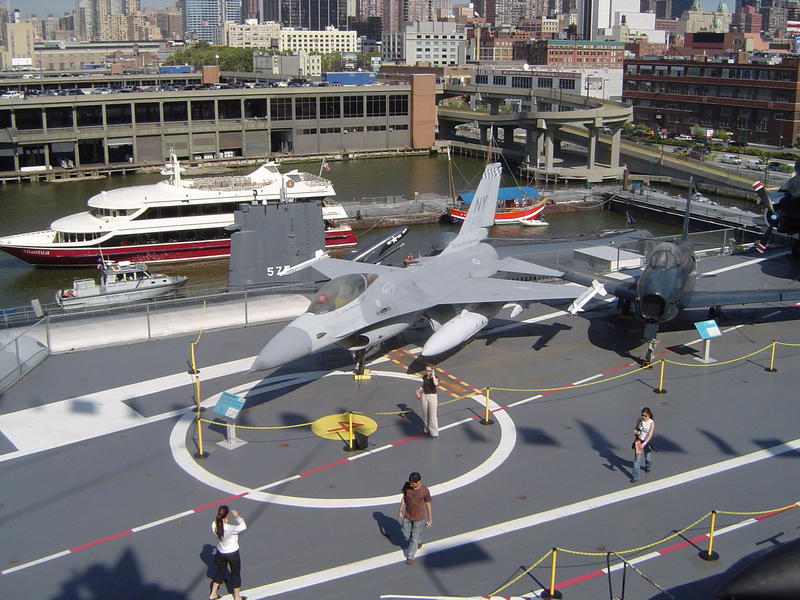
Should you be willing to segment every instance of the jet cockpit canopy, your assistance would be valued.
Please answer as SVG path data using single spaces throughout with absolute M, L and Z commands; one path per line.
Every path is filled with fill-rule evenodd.
M 661 247 L 657 247 L 652 254 L 649 260 L 649 267 L 656 269 L 673 269 L 678 267 L 679 261 L 677 255 L 669 248 Z
M 373 274 L 352 273 L 335 278 L 323 285 L 319 290 L 316 296 L 309 306 L 307 312 L 313 314 L 324 314 L 338 309 L 348 304 L 363 294 L 368 287 L 377 279 L 377 275 Z

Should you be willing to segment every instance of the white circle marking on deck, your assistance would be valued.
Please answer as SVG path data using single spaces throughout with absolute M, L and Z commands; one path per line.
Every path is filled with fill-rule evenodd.
M 254 489 L 229 481 L 209 472 L 196 462 L 186 445 L 186 439 L 189 428 L 194 425 L 195 417 L 192 412 L 183 414 L 171 431 L 169 442 L 171 453 L 178 466 L 200 482 L 224 492 L 234 495 L 246 493 L 246 498 L 258 501 L 298 507 L 317 508 L 352 508 L 378 506 L 397 503 L 399 496 L 399 492 L 384 496 L 361 498 L 317 498 L 299 497 L 276 494 L 259 490 L 285 483 L 300 476 L 293 475 L 279 481 Z M 456 490 L 480 479 L 498 468 L 510 455 L 516 443 L 516 429 L 508 412 L 503 410 L 492 413 L 500 427 L 500 439 L 494 451 L 485 461 L 466 473 L 447 481 L 429 486 L 431 493 L 437 495 Z M 372 376 L 378 376 L 417 380 L 417 376 L 380 371 L 372 371 Z M 200 404 L 206 407 L 210 407 L 215 405 L 221 393 L 212 396 Z M 269 388 L 274 389 L 296 385 L 297 379 L 290 379 Z M 350 372 L 335 371 L 324 376 L 341 375 L 353 376 Z M 482 405 L 485 405 L 485 397 L 477 393 L 473 398 Z M 263 380 L 239 387 L 239 391 L 254 387 Z M 501 408 L 490 400 L 490 410 Z M 443 431 L 455 424 L 439 428 Z

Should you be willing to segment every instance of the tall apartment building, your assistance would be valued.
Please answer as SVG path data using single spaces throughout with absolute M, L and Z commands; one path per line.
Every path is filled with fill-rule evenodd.
M 2 54 L 2 64 L 3 68 L 10 68 L 16 66 L 32 66 L 34 55 L 34 33 L 32 23 L 8 23 L 5 25 L 4 38 L 4 44 Z
M 261 20 L 277 22 L 286 27 L 304 28 L 311 30 L 322 30 L 328 27 L 334 27 L 343 30 L 347 28 L 348 17 L 347 6 L 347 0 L 264 0 L 264 13 Z
M 433 13 L 431 9 L 431 4 L 429 0 L 388 0 L 383 3 L 383 33 L 399 33 L 403 27 L 403 23 L 414 22 L 428 22 L 433 20 Z
M 731 29 L 743 33 L 760 33 L 762 30 L 762 15 L 758 13 L 754 6 L 742 6 L 736 13 L 732 15 L 731 22 Z
M 221 27 L 225 22 L 241 23 L 241 0 L 181 0 L 181 7 L 183 18 L 183 29 L 186 39 L 213 43 L 215 28 Z

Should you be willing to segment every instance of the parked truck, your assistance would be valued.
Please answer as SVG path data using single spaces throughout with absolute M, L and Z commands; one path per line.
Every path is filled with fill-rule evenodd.
M 193 73 L 195 68 L 191 65 L 160 65 L 159 68 L 159 73 L 166 74 L 178 74 Z
M 330 85 L 364 85 L 375 84 L 377 80 L 376 73 L 368 71 L 354 71 L 350 72 L 329 72 L 323 74 L 323 81 Z

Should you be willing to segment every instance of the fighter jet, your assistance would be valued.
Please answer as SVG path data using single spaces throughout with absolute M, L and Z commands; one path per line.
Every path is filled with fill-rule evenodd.
M 525 304 L 532 302 L 560 302 L 573 299 L 583 290 L 578 286 L 498 278 L 499 273 L 519 274 L 527 279 L 562 276 L 561 272 L 510 257 L 501 260 L 492 246 L 483 243 L 493 222 L 501 173 L 501 164 L 495 163 L 486 167 L 465 221 L 457 235 L 436 255 L 418 258 L 401 267 L 333 259 L 318 250 L 316 257 L 286 271 L 312 267 L 331 280 L 321 287 L 307 310 L 274 336 L 260 352 L 251 369 L 258 370 L 273 368 L 335 344 L 350 350 L 356 362 L 356 373 L 363 373 L 366 352 L 425 318 L 434 331 L 422 348 L 421 357 L 435 356 L 452 349 L 474 336 L 508 303 L 516 303 L 511 317 L 516 316 Z
M 788 289 L 758 289 L 723 291 L 695 291 L 696 261 L 693 246 L 688 236 L 691 211 L 692 186 L 691 181 L 687 198 L 682 237 L 675 242 L 662 242 L 655 247 L 641 275 L 634 282 L 623 282 L 571 272 L 566 272 L 563 278 L 590 288 L 576 299 L 568 309 L 573 315 L 581 311 L 583 306 L 596 295 L 610 294 L 617 297 L 623 310 L 628 310 L 633 303 L 638 314 L 645 322 L 643 338 L 649 341 L 651 354 L 657 336 L 659 325 L 674 319 L 684 308 L 709 307 L 718 310 L 724 305 L 783 301 L 800 299 L 800 286 Z
M 792 236 L 800 233 L 800 158 L 795 163 L 795 175 L 789 179 L 775 192 L 768 192 L 762 182 L 758 181 L 753 184 L 753 188 L 756 192 L 760 201 L 765 207 L 764 218 L 766 225 L 763 235 L 756 245 L 757 251 L 764 253 L 771 240 L 774 231 Z M 800 240 L 795 240 L 792 245 L 792 255 L 796 257 L 800 256 Z

